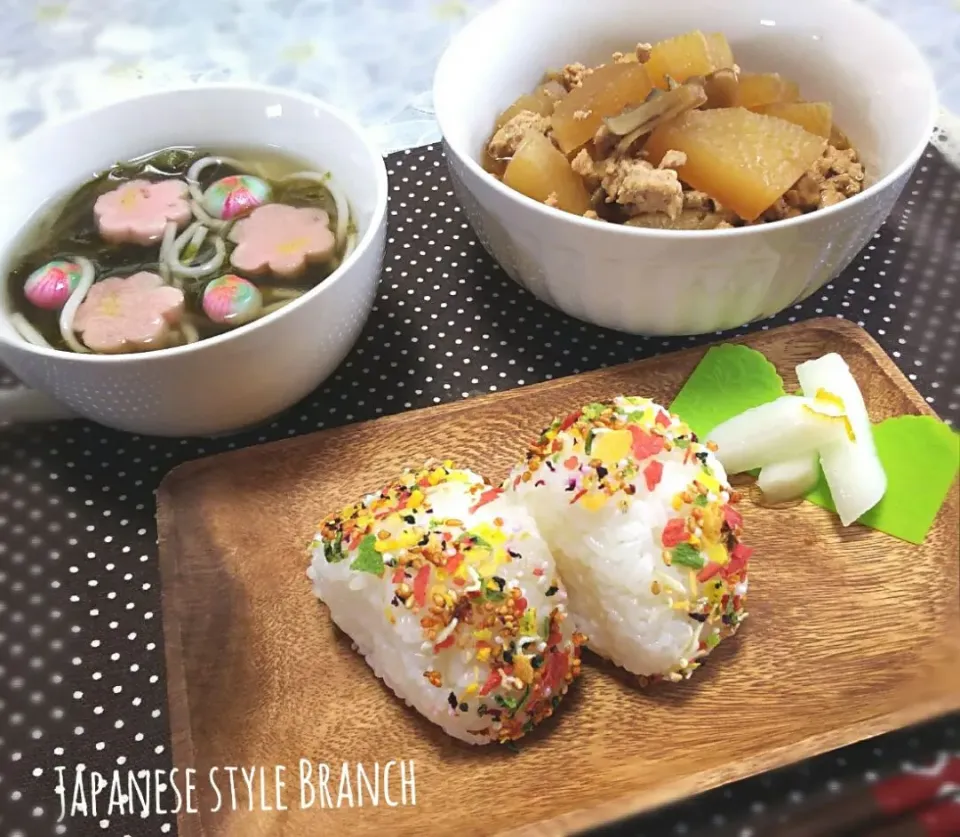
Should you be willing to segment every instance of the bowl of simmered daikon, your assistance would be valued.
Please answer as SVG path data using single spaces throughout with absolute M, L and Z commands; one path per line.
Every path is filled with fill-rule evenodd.
M 588 8 L 539 0 L 503 0 L 470 22 L 449 45 L 435 76 L 434 102 L 454 189 L 480 242 L 514 280 L 543 301 L 579 319 L 616 330 L 645 335 L 691 335 L 726 330 L 773 315 L 806 298 L 842 272 L 890 214 L 928 142 L 938 113 L 935 86 L 926 62 L 904 33 L 856 0 L 817 0 L 789 6 L 773 0 L 748 0 L 729 6 L 683 0 L 657 5 L 621 0 L 598 0 Z

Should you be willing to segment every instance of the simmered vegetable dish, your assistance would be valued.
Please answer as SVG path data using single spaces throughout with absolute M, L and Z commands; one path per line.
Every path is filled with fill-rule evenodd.
M 484 167 L 508 186 L 551 207 L 604 222 L 659 229 L 710 230 L 781 221 L 832 206 L 863 191 L 865 172 L 857 151 L 836 124 L 830 102 L 803 100 L 798 85 L 776 73 L 742 73 L 724 34 L 695 31 L 654 44 L 640 44 L 631 52 L 614 54 L 609 62 L 591 68 L 577 62 L 547 74 L 536 90 L 522 95 L 499 115 L 484 153 Z

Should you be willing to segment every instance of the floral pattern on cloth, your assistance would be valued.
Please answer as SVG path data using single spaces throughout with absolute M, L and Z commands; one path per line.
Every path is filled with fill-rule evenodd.
M 281 204 L 268 204 L 254 210 L 248 217 L 237 222 L 228 236 L 237 246 L 231 255 L 231 263 L 237 269 L 249 275 L 258 275 L 269 272 L 280 278 L 291 279 L 299 277 L 310 263 L 324 262 L 333 255 L 336 243 L 334 235 L 330 230 L 328 213 L 314 208 L 297 208 Z
M 188 185 L 182 180 L 167 180 L 155 183 L 144 180 L 132 180 L 99 197 L 93 207 L 100 235 L 106 241 L 113 244 L 132 243 L 146 246 L 161 241 L 168 222 L 174 222 L 179 229 L 190 221 L 192 214 L 188 199 Z
M 159 349 L 167 346 L 171 327 L 180 321 L 184 308 L 184 295 L 181 290 L 165 284 L 158 274 L 143 271 L 127 277 L 111 277 L 94 284 L 77 310 L 73 326 L 87 347 L 93 352 L 110 354 Z

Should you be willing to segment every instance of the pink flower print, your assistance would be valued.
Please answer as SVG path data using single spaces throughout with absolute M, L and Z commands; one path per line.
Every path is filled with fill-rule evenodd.
M 256 209 L 246 218 L 236 222 L 229 236 L 237 245 L 231 256 L 231 263 L 237 269 L 250 275 L 258 275 L 268 271 L 278 277 L 292 279 L 302 275 L 308 263 L 323 262 L 330 258 L 335 248 L 335 238 L 329 227 L 329 215 L 324 211 L 312 208 L 296 208 L 280 204 L 267 204 Z
M 160 349 L 166 346 L 171 326 L 179 322 L 184 309 L 184 294 L 180 289 L 165 285 L 161 277 L 151 272 L 140 272 L 126 278 L 111 277 L 94 284 L 77 310 L 73 325 L 90 351 L 101 353 L 120 353 Z
M 99 230 L 103 239 L 112 244 L 131 243 L 147 246 L 162 240 L 167 222 L 175 222 L 178 228 L 185 226 L 193 216 L 187 199 L 188 185 L 182 180 L 167 180 L 155 183 L 144 180 L 134 180 L 123 184 L 111 191 L 100 196 L 95 203 L 94 210 Z

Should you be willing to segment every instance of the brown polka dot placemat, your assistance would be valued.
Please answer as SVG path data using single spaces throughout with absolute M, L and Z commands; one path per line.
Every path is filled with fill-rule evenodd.
M 710 341 L 717 338 L 642 339 L 585 325 L 545 306 L 509 280 L 477 243 L 450 189 L 440 147 L 429 146 L 390 155 L 390 233 L 379 300 L 358 344 L 334 376 L 303 402 L 258 430 L 219 440 L 153 439 L 121 434 L 81 421 L 0 429 L 0 837 L 175 834 L 175 798 L 168 790 L 147 816 L 122 815 L 109 787 L 99 791 L 94 812 L 91 773 L 126 778 L 128 772 L 171 769 L 153 493 L 164 473 L 187 459 L 602 367 Z M 767 328 L 818 316 L 833 315 L 859 322 L 877 339 L 939 414 L 954 424 L 960 419 L 960 304 L 960 174 L 930 149 L 890 220 L 843 276 L 800 305 L 734 333 Z M 960 718 L 950 717 L 923 727 L 894 733 L 782 771 L 747 780 L 603 832 L 627 835 L 758 835 L 785 819 L 803 819 L 813 800 L 853 786 L 868 788 L 906 764 L 929 765 L 960 750 Z M 68 806 L 76 800 L 78 774 L 83 778 L 87 813 L 60 821 L 60 778 Z M 717 717 L 696 722 L 725 724 L 736 735 L 735 698 Z M 0 374 L 0 386 L 14 383 Z

